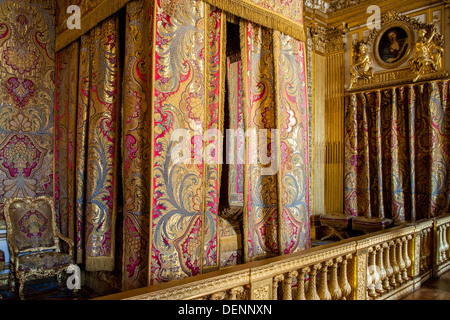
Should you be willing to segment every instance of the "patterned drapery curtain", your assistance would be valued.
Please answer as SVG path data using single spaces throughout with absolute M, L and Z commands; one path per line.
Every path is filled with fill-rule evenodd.
M 56 165 L 57 171 L 57 201 L 65 234 L 76 238 L 78 263 L 85 262 L 87 270 L 114 270 L 114 252 L 121 252 L 122 274 L 122 289 L 126 290 L 195 275 L 219 268 L 218 213 L 221 166 L 219 162 L 221 135 L 224 131 L 224 112 L 226 64 L 226 13 L 200 0 L 159 1 L 140 0 L 126 2 L 123 19 L 117 13 L 57 53 Z M 247 258 L 253 259 L 275 254 L 289 253 L 309 247 L 309 131 L 303 43 L 281 33 L 245 21 L 245 36 L 241 41 L 249 55 L 239 68 L 246 93 L 246 128 L 268 129 L 267 144 L 261 148 L 271 158 L 270 143 L 277 140 L 281 149 L 275 162 L 281 166 L 275 174 L 261 176 L 259 172 L 270 165 L 251 164 L 245 174 L 242 195 L 246 204 L 248 221 Z M 182 140 L 190 149 L 186 163 L 176 163 L 172 157 L 173 152 Z M 121 248 L 113 248 L 119 230 L 114 230 L 117 217 L 123 225 Z M 118 208 L 123 208 L 123 217 L 119 215 Z M 280 129 L 277 134 L 269 129 Z
M 61 229 L 63 233 L 75 239 L 77 251 L 77 263 L 86 263 L 86 271 L 111 271 L 115 269 L 116 252 L 123 253 L 123 286 L 124 290 L 145 286 L 148 280 L 148 267 L 150 191 L 149 135 L 150 123 L 149 76 L 151 65 L 149 40 L 152 34 L 153 1 L 132 1 L 127 4 L 124 44 L 119 44 L 119 16 L 113 15 L 76 41 L 57 53 L 56 94 L 56 172 L 57 176 L 56 205 L 61 217 Z M 123 248 L 115 248 L 116 222 L 118 206 L 123 206 Z M 119 65 L 123 54 L 123 75 L 119 71 Z M 119 110 L 119 100 L 123 101 Z M 122 182 L 118 179 L 122 172 Z
M 309 113 L 307 105 L 305 56 L 303 43 L 279 32 L 260 26 L 248 21 L 241 21 L 241 52 L 243 59 L 243 75 L 245 132 L 254 129 L 256 133 L 265 130 L 268 139 L 261 139 L 261 134 L 257 133 L 257 150 L 251 150 L 254 143 L 247 139 L 246 144 L 246 157 L 244 173 L 244 231 L 244 258 L 250 260 L 277 254 L 285 254 L 308 248 L 310 244 L 309 213 L 309 183 L 310 179 L 309 160 Z M 251 158 L 255 153 L 259 156 L 258 162 L 254 162 Z M 264 164 L 264 157 L 270 159 L 270 163 Z M 270 174 L 262 174 L 263 169 Z
M 279 178 L 280 191 L 278 197 L 280 217 L 279 227 L 280 231 L 279 243 L 280 253 L 286 254 L 310 248 L 310 185 L 311 177 L 310 154 L 310 136 L 311 132 L 310 121 L 311 117 L 309 112 L 307 100 L 306 71 L 306 46 L 304 42 L 295 39 L 278 31 L 274 31 L 274 48 L 276 68 L 276 84 L 277 126 L 280 131 L 280 159 Z
M 271 129 L 277 129 L 275 101 L 275 63 L 273 51 L 273 30 L 265 28 L 248 21 L 241 21 L 240 25 L 241 39 L 241 52 L 243 64 L 244 112 L 244 127 L 246 132 L 255 129 L 255 140 L 246 139 L 246 155 L 244 167 L 244 222 L 244 256 L 247 260 L 263 256 L 278 254 L 278 194 L 277 173 L 268 175 L 262 175 L 261 170 L 266 169 L 270 164 L 263 165 L 258 161 L 259 155 L 263 154 L 272 160 L 272 152 L 275 156 L 275 146 L 272 142 L 276 137 Z M 258 141 L 257 137 L 260 129 L 265 130 L 267 137 L 266 141 Z M 250 158 L 256 155 L 256 159 Z
M 346 98 L 345 121 L 345 214 L 371 217 L 390 218 L 397 222 L 418 220 L 424 218 L 430 218 L 449 211 L 449 174 L 450 105 L 449 96 L 449 80 L 408 85 L 401 87 L 349 94 Z
M 76 239 L 77 263 L 84 262 L 87 271 L 113 270 L 115 257 L 115 224 L 118 198 L 116 194 L 117 184 L 117 154 L 120 142 L 117 135 L 119 116 L 118 106 L 120 90 L 119 62 L 118 51 L 119 46 L 118 17 L 114 16 L 106 20 L 80 39 L 80 44 L 74 43 L 57 54 L 56 115 L 56 147 L 57 159 L 56 168 L 58 191 L 57 203 L 59 211 L 66 225 L 60 228 Z
M 151 108 L 150 81 L 149 77 L 152 69 L 151 50 L 154 6 L 153 1 L 133 1 L 128 3 L 126 7 L 125 48 L 122 91 L 122 156 L 123 238 L 123 289 L 126 290 L 146 286 L 148 282 L 150 204 L 151 206 L 150 189 L 150 151 L 151 145 L 150 136 L 151 128 L 150 124 Z
M 151 235 L 151 284 L 198 274 L 208 268 L 218 266 L 217 225 L 219 170 L 219 165 L 204 162 L 212 153 L 207 151 L 207 147 L 215 144 L 211 141 L 219 141 L 216 130 L 221 128 L 222 116 L 219 111 L 219 106 L 223 104 L 224 68 L 223 44 L 224 13 L 217 9 L 213 9 L 200 1 L 185 0 L 178 2 L 178 7 L 171 7 L 167 2 L 157 1 L 157 11 L 162 13 L 156 15 L 155 61 L 158 65 L 152 74 L 153 88 L 151 95 L 155 97 L 153 114 L 152 187 L 153 204 L 152 208 Z M 187 157 L 187 162 L 175 164 L 170 156 L 179 139 L 174 139 L 175 130 L 185 130 L 182 139 L 188 139 L 187 143 L 193 151 Z

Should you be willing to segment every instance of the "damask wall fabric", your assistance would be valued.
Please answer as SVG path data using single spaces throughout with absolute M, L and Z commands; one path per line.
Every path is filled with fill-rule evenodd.
M 54 31 L 55 19 L 53 1 L 36 1 L 32 3 L 25 1 L 1 1 L 0 6 L 0 142 L 0 199 L 16 197 L 37 196 L 44 195 L 53 196 L 54 176 L 53 168 L 54 158 L 54 93 L 55 59 L 54 46 L 55 36 Z M 3 204 L 0 202 L 0 219 L 4 220 L 3 211 Z
M 113 270 L 115 257 L 115 223 L 118 198 L 116 192 L 118 139 L 117 132 L 119 118 L 118 109 L 119 91 L 118 22 L 118 16 L 108 19 L 82 37 L 79 55 L 78 81 L 75 80 L 78 60 L 76 57 L 78 45 L 74 43 L 58 54 L 57 87 L 57 110 L 58 182 L 60 212 L 66 215 L 67 224 L 74 223 L 77 252 L 77 263 L 84 262 L 88 271 Z M 75 158 L 72 153 L 75 145 Z
M 345 121 L 345 214 L 394 219 L 397 222 L 430 218 L 448 212 L 450 200 L 449 179 L 449 154 L 450 122 L 449 81 L 445 80 L 375 91 L 351 94 L 346 100 Z

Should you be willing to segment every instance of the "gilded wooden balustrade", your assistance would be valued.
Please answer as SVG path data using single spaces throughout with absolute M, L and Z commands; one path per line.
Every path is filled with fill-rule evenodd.
M 434 219 L 434 236 L 433 267 L 433 274 L 436 278 L 446 271 L 450 270 L 450 254 L 449 250 L 450 248 L 449 244 L 450 228 L 450 215 L 436 219 Z
M 432 276 L 437 276 L 450 269 L 450 214 L 437 218 L 414 222 L 358 237 L 351 238 L 291 254 L 248 263 L 188 278 L 102 297 L 98 299 L 152 299 L 253 300 L 342 300 L 346 299 L 369 300 L 397 299 L 418 288 L 421 284 Z

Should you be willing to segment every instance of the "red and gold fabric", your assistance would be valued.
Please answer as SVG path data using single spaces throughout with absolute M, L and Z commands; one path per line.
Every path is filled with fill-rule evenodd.
M 448 211 L 449 205 L 449 157 L 448 153 L 449 139 L 449 117 L 448 106 L 449 79 L 380 90 L 357 93 L 349 95 L 346 100 L 345 120 L 345 210 L 347 214 L 353 215 L 393 219 L 397 222 L 410 221 L 433 217 Z
M 3 205 L 5 199 L 21 197 L 53 196 L 54 186 L 54 93 L 55 89 L 54 78 L 55 69 L 54 52 L 54 40 L 52 28 L 55 18 L 53 13 L 54 7 L 53 2 L 37 1 L 34 5 L 30 5 L 28 1 L 1 1 L 0 6 L 0 220 L 4 220 Z
M 113 17 L 108 19 L 81 38 L 81 46 L 78 53 L 78 44 L 71 44 L 58 54 L 57 71 L 58 86 L 57 107 L 57 130 L 62 133 L 58 136 L 58 167 L 61 171 L 58 188 L 60 196 L 63 193 L 68 201 L 59 200 L 62 212 L 71 223 L 75 224 L 77 255 L 77 262 L 85 262 L 87 271 L 113 270 L 115 257 L 115 226 L 117 199 L 116 194 L 117 154 L 119 143 L 117 139 L 119 86 L 118 27 L 118 17 Z M 76 76 L 78 58 L 79 53 L 78 82 Z M 75 211 L 65 211 L 68 208 Z
M 58 199 L 64 228 L 76 238 L 77 263 L 85 262 L 87 270 L 112 270 L 114 266 L 115 223 L 118 205 L 123 203 L 123 240 L 122 283 L 125 290 L 195 275 L 219 268 L 218 212 L 221 171 L 219 142 L 223 131 L 226 60 L 225 54 L 226 18 L 220 4 L 216 7 L 199 0 L 113 0 L 109 9 L 103 0 L 87 2 L 80 0 L 72 3 L 81 7 L 83 29 L 72 34 L 65 29 L 64 0 L 58 4 L 57 35 L 58 64 L 57 77 L 57 137 Z M 244 255 L 247 260 L 296 251 L 309 246 L 308 212 L 309 208 L 308 110 L 306 102 L 304 52 L 303 37 L 301 2 L 233 1 L 239 6 L 262 21 L 260 26 L 253 22 L 245 22 L 241 44 L 246 56 L 235 71 L 242 74 L 242 122 L 245 130 L 266 130 L 268 140 L 256 150 L 247 141 L 245 149 L 248 164 L 254 150 L 267 159 L 277 158 L 280 168 L 276 173 L 269 175 L 260 174 L 272 164 L 252 163 L 241 168 L 243 180 L 238 191 L 244 203 L 245 239 Z M 180 139 L 172 139 L 180 128 L 191 149 L 188 163 L 175 163 L 171 155 Z M 120 20 L 118 13 L 106 19 L 103 15 L 124 7 L 125 19 Z M 269 28 L 286 26 L 286 36 Z M 282 152 L 274 155 L 275 142 L 279 142 Z M 120 30 L 124 30 L 123 43 L 118 44 Z M 122 180 L 118 179 L 118 170 L 122 170 Z M 75 220 L 71 231 L 70 220 Z M 123 66 L 118 65 L 123 57 Z
M 151 59 L 153 20 L 153 1 L 132 1 L 127 4 L 126 11 L 125 59 L 123 72 L 122 105 L 122 145 L 123 215 L 124 232 L 123 237 L 123 278 L 124 290 L 147 286 L 149 274 L 149 228 L 151 199 L 150 194 L 150 150 L 151 146 L 150 135 L 151 97 L 150 90 L 152 63 Z
M 219 268 L 218 221 L 219 189 L 221 178 L 221 147 L 220 142 L 223 132 L 223 113 L 225 77 L 225 36 L 226 18 L 222 10 L 210 6 L 205 4 L 206 27 L 205 34 L 208 40 L 206 44 L 205 52 L 207 52 L 206 63 L 207 68 L 206 73 L 206 108 L 205 112 L 206 118 L 206 125 L 204 137 L 204 173 L 205 189 L 203 227 L 203 233 L 204 237 L 202 242 L 205 248 L 203 266 L 204 270 Z
M 273 37 L 272 30 L 247 21 L 242 21 L 240 25 L 241 39 L 241 51 L 243 63 L 244 119 L 245 132 L 250 136 L 246 140 L 246 154 L 244 174 L 244 185 L 246 190 L 244 201 L 244 255 L 247 260 L 278 254 L 278 205 L 277 174 L 264 175 L 260 172 L 271 164 L 262 164 L 259 157 L 263 155 L 267 158 L 271 158 L 272 154 L 276 152 L 272 143 L 273 133 L 272 129 L 276 129 L 276 121 L 274 72 Z M 260 136 L 263 131 L 268 137 L 265 141 Z
M 310 247 L 310 230 L 309 226 L 310 206 L 310 167 L 309 152 L 310 148 L 309 133 L 309 111 L 307 101 L 306 82 L 306 52 L 304 43 L 280 32 L 274 30 L 274 47 L 276 68 L 277 126 L 279 130 L 279 180 L 279 191 L 278 198 L 280 216 L 279 217 L 279 250 L 284 254 L 306 249 Z
M 74 238 L 75 226 L 74 222 L 76 207 L 76 199 L 75 195 L 76 189 L 75 179 L 76 161 L 76 136 L 77 132 L 76 127 L 77 108 L 78 84 L 78 68 L 79 42 L 74 42 L 69 46 L 67 50 L 57 53 L 56 58 L 57 65 L 56 80 L 55 126 L 55 176 L 56 174 L 55 196 L 56 200 L 55 207 L 60 217 L 60 229 L 63 235 Z
M 207 131 L 217 129 L 220 125 L 218 108 L 223 78 L 220 70 L 222 63 L 218 67 L 212 62 L 221 60 L 220 54 L 223 50 L 214 40 L 220 40 L 223 21 L 223 15 L 220 11 L 212 10 L 201 1 L 180 1 L 177 6 L 172 6 L 170 1 L 157 1 L 156 18 L 153 85 L 154 91 L 150 94 L 155 97 L 153 112 L 152 188 L 151 255 L 151 284 L 199 274 L 204 267 L 218 266 L 217 253 L 217 182 L 218 165 L 205 165 L 204 159 L 211 155 L 207 150 L 203 138 Z M 174 145 L 172 134 L 179 129 L 186 130 L 188 143 L 192 151 L 187 164 L 174 164 L 170 157 Z

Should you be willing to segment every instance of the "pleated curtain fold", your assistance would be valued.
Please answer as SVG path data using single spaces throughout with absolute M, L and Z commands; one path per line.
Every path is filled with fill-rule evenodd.
M 56 94 L 56 155 L 57 207 L 62 218 L 61 230 L 76 241 L 76 263 L 84 263 L 87 271 L 114 271 L 117 257 L 123 251 L 123 273 L 123 288 L 128 289 L 145 286 L 148 280 L 149 184 L 149 135 L 150 127 L 148 78 L 151 67 L 149 40 L 151 36 L 153 9 L 150 1 L 135 1 L 127 4 L 126 17 L 125 44 L 120 43 L 119 16 L 115 15 L 101 23 L 89 32 L 57 53 Z M 117 211 L 123 205 L 123 248 L 115 248 Z M 124 62 L 121 67 L 121 54 Z
M 244 125 L 246 132 L 255 131 L 255 140 L 247 139 L 244 175 L 244 230 L 248 230 L 244 236 L 244 255 L 247 261 L 278 254 L 286 254 L 309 248 L 310 244 L 310 229 L 309 224 L 310 206 L 309 202 L 310 186 L 310 162 L 309 157 L 310 116 L 307 102 L 305 56 L 304 44 L 278 31 L 259 26 L 249 21 L 240 21 L 241 52 L 243 59 Z
M 110 17 L 57 53 L 56 130 L 57 206 L 61 216 L 61 230 L 76 241 L 77 263 L 84 263 L 87 271 L 121 271 L 123 291 L 195 275 L 219 268 L 218 212 L 222 165 L 219 160 L 221 134 L 225 134 L 224 117 L 226 62 L 226 13 L 198 0 L 163 1 L 136 0 L 128 2 L 122 11 Z M 309 154 L 310 118 L 306 95 L 305 48 L 303 43 L 279 32 L 242 20 L 241 27 L 241 47 L 246 56 L 239 68 L 242 72 L 245 129 L 267 130 L 267 140 L 256 151 L 275 163 L 274 172 L 261 176 L 261 169 L 269 169 L 270 164 L 250 164 L 246 167 L 242 193 L 246 216 L 245 243 L 247 260 L 298 251 L 309 247 Z M 173 156 L 182 141 L 189 147 L 185 163 L 175 162 Z M 247 140 L 246 159 L 251 155 Z
M 346 97 L 345 122 L 345 213 L 351 215 L 394 219 L 397 223 L 405 221 L 413 221 L 425 218 L 431 218 L 449 211 L 449 140 L 450 136 L 449 87 L 449 79 L 386 89 L 351 94 Z
M 67 234 L 76 239 L 77 263 L 85 262 L 86 271 L 114 270 L 115 250 L 115 226 L 117 206 L 117 160 L 119 148 L 118 133 L 120 115 L 118 107 L 120 91 L 118 17 L 111 17 L 82 37 L 79 43 L 73 43 L 57 55 L 57 77 L 56 128 L 68 134 L 57 136 L 57 179 L 60 191 L 58 199 L 63 215 L 69 217 L 64 219 L 66 226 L 62 226 L 62 230 L 67 230 Z

